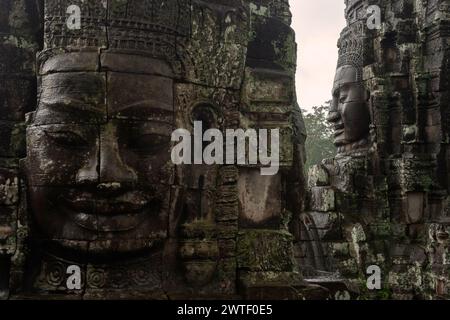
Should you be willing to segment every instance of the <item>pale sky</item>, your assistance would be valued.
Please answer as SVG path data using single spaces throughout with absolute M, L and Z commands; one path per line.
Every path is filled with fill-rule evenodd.
M 344 8 L 345 10 L 344 0 L 290 0 L 290 4 L 293 17 L 293 27 L 296 33 L 296 40 L 298 44 L 297 90 L 299 105 L 306 110 L 315 105 L 320 105 L 331 99 L 331 92 L 337 61 L 337 43 L 341 30 L 345 27 Z

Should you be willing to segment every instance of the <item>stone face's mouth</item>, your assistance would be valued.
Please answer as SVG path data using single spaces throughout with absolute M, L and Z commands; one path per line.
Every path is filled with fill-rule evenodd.
M 65 202 L 72 208 L 77 211 L 106 215 L 114 215 L 119 214 L 132 213 L 140 210 L 147 205 L 147 201 L 143 200 L 138 202 L 130 202 L 117 199 L 104 199 L 82 198 L 79 198 L 71 200 L 65 199 Z
M 344 129 L 345 125 L 344 127 L 344 124 L 340 118 L 339 122 L 336 122 L 334 125 L 334 130 L 339 130 Z
M 338 145 L 342 145 L 346 144 L 345 137 L 345 127 L 341 117 L 339 115 L 339 119 L 335 122 L 333 127 L 334 129 L 334 134 L 333 132 L 334 140 L 334 144 L 340 146 Z
M 69 197 L 61 197 L 59 205 L 61 210 L 75 223 L 82 228 L 94 232 L 126 232 L 137 228 L 145 219 L 150 212 L 151 208 L 149 201 L 143 195 L 138 192 L 130 192 L 114 198 L 98 198 L 91 194 L 85 193 Z
M 342 135 L 345 131 L 344 129 L 338 129 L 340 130 L 335 130 L 334 135 L 336 137 L 338 137 Z
M 66 214 L 67 212 L 70 218 L 80 227 L 87 230 L 95 232 L 123 232 L 130 231 L 137 228 L 144 220 L 145 212 L 130 214 L 108 216 L 108 217 L 97 215 L 86 214 L 81 212 L 72 212 L 66 209 Z
M 334 144 L 338 146 L 344 145 L 348 143 L 345 137 L 345 129 L 339 129 L 334 132 Z

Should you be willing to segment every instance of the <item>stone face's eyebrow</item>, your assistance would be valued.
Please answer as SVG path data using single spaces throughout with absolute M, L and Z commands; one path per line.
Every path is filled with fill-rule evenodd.
M 332 92 L 331 92 L 333 97 L 338 95 L 340 90 L 340 87 L 335 85 L 332 90 Z
M 97 111 L 106 113 L 105 97 L 106 85 L 105 76 L 101 74 L 83 73 L 61 73 L 57 74 L 52 74 L 41 77 L 39 102 L 40 104 L 55 105 L 71 105 L 76 108 L 83 110 L 91 108 L 94 112 Z
M 351 86 L 354 85 L 359 85 L 359 82 L 346 82 L 342 79 L 338 79 L 340 80 L 335 81 L 334 86 L 332 90 L 332 95 L 335 96 L 339 94 L 340 92 L 341 91 L 350 90 Z
M 39 75 L 45 75 L 54 73 L 77 72 L 96 72 L 99 68 L 99 57 L 97 52 L 67 52 L 65 53 L 58 53 L 57 55 L 53 55 L 47 58 L 44 53 L 41 53 L 38 58 L 39 65 Z
M 150 75 L 157 75 L 169 78 L 173 78 L 173 72 L 168 63 L 152 58 L 136 55 L 131 58 L 129 54 L 124 54 L 112 52 L 101 52 L 100 58 L 101 70 L 126 73 L 136 73 Z
M 145 104 L 153 103 L 151 107 L 168 108 L 169 112 L 173 110 L 173 103 L 174 99 L 173 94 L 173 80 L 167 78 L 147 75 L 128 74 L 124 73 L 110 72 L 107 76 L 107 100 L 108 110 L 113 109 L 110 111 L 114 112 L 124 109 L 124 107 L 137 102 L 146 101 L 150 101 Z
M 133 103 L 116 108 L 115 108 L 114 112 L 117 113 L 133 113 L 138 109 L 144 109 L 141 111 L 146 111 L 146 113 L 149 113 L 153 111 L 158 112 L 158 113 L 165 112 L 165 113 L 170 112 L 169 110 L 173 109 L 173 106 L 167 103 L 163 102 L 153 99 L 147 99 L 145 100 L 137 101 Z
M 102 116 L 105 115 L 106 111 L 105 109 L 100 108 L 93 105 L 87 104 L 83 101 L 74 99 L 66 100 L 68 99 L 60 100 L 56 100 L 50 101 L 41 101 L 38 107 L 38 112 L 43 107 L 53 109 L 56 111 L 61 111 L 62 108 L 65 111 L 82 112 L 86 112 L 95 113 Z
M 55 124 L 78 123 L 101 123 L 105 122 L 107 118 L 107 114 L 105 105 L 99 105 L 91 104 L 75 99 L 69 99 L 65 98 L 61 99 L 56 98 L 49 101 L 40 101 L 38 106 L 34 114 L 33 125 Z

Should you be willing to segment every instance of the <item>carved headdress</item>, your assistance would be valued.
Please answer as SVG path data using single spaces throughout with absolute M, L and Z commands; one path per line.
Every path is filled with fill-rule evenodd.
M 339 55 L 337 68 L 341 67 L 345 65 L 350 65 L 355 67 L 358 71 L 357 76 L 357 81 L 362 81 L 362 69 L 364 65 L 364 39 L 363 28 L 364 26 L 362 22 L 356 23 L 351 26 L 345 28 L 342 32 L 340 38 L 338 42 L 339 51 Z
M 142 55 L 158 58 L 172 62 L 177 60 L 177 42 L 189 35 L 190 25 L 190 0 L 102 0 L 94 1 L 72 0 L 45 0 L 45 30 L 44 35 L 46 51 L 130 51 L 134 51 Z M 80 18 L 80 28 L 70 28 L 67 23 L 78 14 Z

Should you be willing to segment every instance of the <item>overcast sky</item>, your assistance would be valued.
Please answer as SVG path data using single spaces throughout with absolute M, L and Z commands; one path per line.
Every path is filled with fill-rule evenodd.
M 315 105 L 321 105 L 326 101 L 331 99 L 331 89 L 337 62 L 337 42 L 340 32 L 345 27 L 344 8 L 345 10 L 344 0 L 290 0 L 290 3 L 293 16 L 293 27 L 295 30 L 298 47 L 297 91 L 299 104 L 302 108 L 307 109 Z

